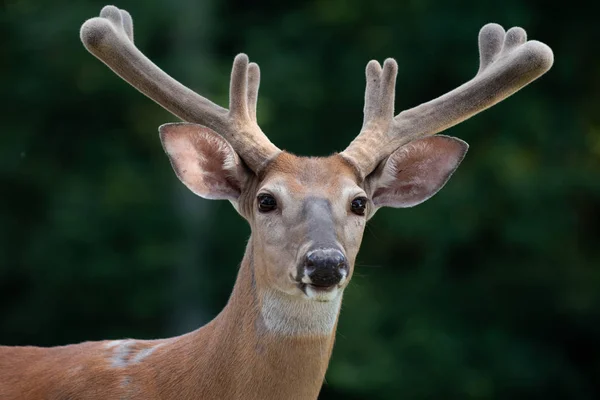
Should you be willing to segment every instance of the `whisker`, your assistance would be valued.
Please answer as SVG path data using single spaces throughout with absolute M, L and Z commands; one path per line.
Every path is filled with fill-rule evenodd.
M 356 268 L 357 267 L 364 268 L 385 268 L 386 266 L 386 265 L 368 264 L 359 263 L 355 263 Z

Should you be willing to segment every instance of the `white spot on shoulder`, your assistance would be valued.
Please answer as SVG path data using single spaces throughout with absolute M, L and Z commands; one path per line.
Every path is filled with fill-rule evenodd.
M 152 347 L 147 348 L 142 350 L 138 353 L 132 358 L 131 363 L 135 364 L 139 363 L 149 356 L 157 349 L 163 345 L 163 342 Z
M 135 346 L 138 342 L 132 339 L 127 340 L 118 340 L 109 342 L 105 344 L 105 349 L 111 349 L 110 361 L 113 368 L 123 368 L 131 365 L 140 363 L 154 353 L 159 348 L 165 344 L 163 342 L 138 350 L 140 346 Z
M 105 347 L 108 349 L 115 347 L 121 344 L 125 340 L 114 340 L 105 344 Z
M 124 340 L 112 347 L 116 347 L 113 354 L 111 361 L 112 366 L 116 368 L 120 368 L 124 367 L 128 365 L 128 359 L 131 352 L 131 348 L 134 344 L 136 340 Z

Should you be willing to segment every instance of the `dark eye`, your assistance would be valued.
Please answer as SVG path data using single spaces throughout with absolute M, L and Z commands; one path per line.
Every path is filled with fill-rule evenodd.
M 269 212 L 275 210 L 277 207 L 277 203 L 275 199 L 272 195 L 268 194 L 260 194 L 257 196 L 258 204 L 258 208 L 260 212 Z
M 356 214 L 359 215 L 364 215 L 367 203 L 367 199 L 363 197 L 358 197 L 360 198 L 355 198 L 351 203 L 351 211 Z

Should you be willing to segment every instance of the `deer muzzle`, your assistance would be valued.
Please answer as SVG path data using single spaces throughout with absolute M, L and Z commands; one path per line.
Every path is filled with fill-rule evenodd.
M 340 250 L 332 248 L 319 248 L 308 251 L 304 259 L 303 268 L 301 275 L 301 282 L 311 286 L 316 289 L 327 289 L 338 286 L 344 281 L 348 274 L 348 265 L 346 257 Z

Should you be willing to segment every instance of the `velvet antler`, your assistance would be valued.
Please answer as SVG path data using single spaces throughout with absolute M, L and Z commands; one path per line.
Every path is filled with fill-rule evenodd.
M 365 95 L 364 121 L 361 132 L 341 155 L 354 165 L 362 179 L 372 172 L 379 163 L 399 147 L 415 139 L 440 132 L 466 119 L 506 98 L 543 74 L 553 65 L 553 54 L 550 48 L 541 42 L 526 40 L 526 32 L 520 28 L 513 28 L 506 32 L 499 24 L 488 24 L 482 28 L 479 35 L 480 67 L 475 77 L 463 85 L 444 95 L 394 116 L 394 96 L 397 66 L 393 59 L 386 60 L 383 69 L 377 61 L 371 61 L 366 68 L 367 83 Z M 86 21 L 81 28 L 81 38 L 86 48 L 126 81 L 171 112 L 185 121 L 202 124 L 216 131 L 224 137 L 252 170 L 258 172 L 281 151 L 261 132 L 256 120 L 256 106 L 260 75 L 258 64 L 248 62 L 247 55 L 241 54 L 235 58 L 231 76 L 229 110 L 215 104 L 179 83 L 157 67 L 133 45 L 133 26 L 130 14 L 113 6 L 105 6 L 98 17 Z
M 377 61 L 370 61 L 366 69 L 367 82 L 365 96 L 364 120 L 361 132 L 341 155 L 353 164 L 363 178 L 373 171 L 380 162 L 401 146 L 415 139 L 440 132 L 488 108 L 514 93 L 543 74 L 553 65 L 553 54 L 549 46 L 537 41 L 526 41 L 526 32 L 520 28 L 512 28 L 506 32 L 499 24 L 486 24 L 479 33 L 480 66 L 475 77 L 461 86 L 442 96 L 401 113 L 394 117 L 394 91 L 397 72 L 397 63 L 392 59 L 386 59 L 383 69 Z
M 181 84 L 161 70 L 140 52 L 133 43 L 133 24 L 130 14 L 113 6 L 107 6 L 102 9 L 99 17 L 90 19 L 83 24 L 80 34 L 82 41 L 87 49 L 121 77 L 147 96 L 184 121 L 196 123 L 209 127 L 223 136 L 252 170 L 258 173 L 270 159 L 274 158 L 280 151 L 264 134 L 259 127 L 256 120 L 256 108 L 260 74 L 258 65 L 250 62 L 245 54 L 238 55 L 234 60 L 231 77 L 229 110 L 217 105 Z

